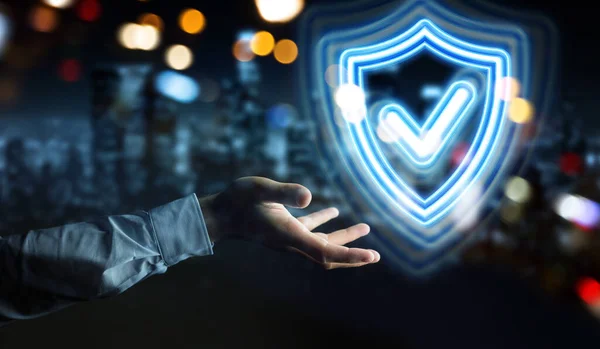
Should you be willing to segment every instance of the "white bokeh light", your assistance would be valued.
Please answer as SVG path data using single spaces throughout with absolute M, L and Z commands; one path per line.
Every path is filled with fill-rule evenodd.
M 156 49 L 158 47 L 160 40 L 160 34 L 158 30 L 154 27 L 149 25 L 138 25 L 135 30 L 135 47 L 139 49 L 148 51 Z
M 74 0 L 44 0 L 43 2 L 49 6 L 62 9 L 72 6 L 74 4 Z
M 356 85 L 350 84 L 344 84 L 338 88 L 335 94 L 335 101 L 340 109 L 345 120 L 351 123 L 356 123 L 360 122 L 365 118 L 367 113 L 366 104 L 366 97 L 363 89 Z
M 304 0 L 255 0 L 255 3 L 260 15 L 265 21 L 277 23 L 282 23 L 290 21 L 300 14 L 304 7 Z
M 126 23 L 119 28 L 118 35 L 118 39 L 121 44 L 126 48 L 131 49 L 136 49 L 136 41 L 137 29 L 138 25 L 134 23 Z
M 176 70 L 184 70 L 191 66 L 193 62 L 193 54 L 191 50 L 187 47 L 183 45 L 173 45 L 167 49 L 165 56 L 166 62 L 170 67 Z
M 587 228 L 592 228 L 597 226 L 600 221 L 600 206 L 595 202 L 580 196 L 566 194 L 562 194 L 555 202 L 555 209 L 558 215 L 565 219 L 582 227 Z
M 155 27 L 148 25 L 139 25 L 135 23 L 126 23 L 119 28 L 118 35 L 119 42 L 126 48 L 136 50 L 136 49 L 149 51 L 157 48 L 160 42 L 160 33 Z
M 579 213 L 585 210 L 585 202 L 580 197 L 568 194 L 564 194 L 559 196 L 555 203 L 555 209 L 558 215 L 567 220 L 571 221 L 576 218 Z
M 524 179 L 520 177 L 512 177 L 507 183 L 505 187 L 505 196 L 509 199 L 516 203 L 524 203 L 529 201 L 531 197 L 532 191 L 531 187 L 528 182 Z

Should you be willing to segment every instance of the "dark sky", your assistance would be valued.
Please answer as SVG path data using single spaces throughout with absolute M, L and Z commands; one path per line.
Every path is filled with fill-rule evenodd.
M 0 72 L 5 75 L 17 75 L 23 87 L 19 100 L 11 106 L 3 108 L 0 113 L 6 117 L 35 117 L 53 113 L 71 117 L 85 113 L 88 107 L 88 81 L 83 79 L 75 83 L 66 83 L 59 80 L 56 74 L 56 67 L 59 61 L 66 58 L 76 58 L 82 61 L 86 72 L 100 62 L 154 62 L 164 68 L 162 56 L 166 45 L 178 43 L 190 46 L 195 54 L 195 64 L 186 73 L 196 77 L 204 76 L 218 79 L 235 74 L 235 65 L 231 52 L 231 47 L 237 31 L 244 28 L 265 29 L 273 33 L 276 38 L 296 37 L 295 23 L 287 24 L 268 24 L 261 20 L 252 0 L 199 1 L 195 0 L 152 0 L 145 2 L 134 0 L 103 0 L 103 15 L 96 23 L 82 25 L 70 10 L 63 13 L 63 24 L 56 33 L 50 34 L 33 33 L 26 25 L 27 14 L 32 5 L 40 1 L 28 0 L 0 0 L 9 6 L 18 25 L 13 43 L 25 46 L 45 46 L 30 69 L 19 71 L 5 64 L 0 65 Z M 501 3 L 519 9 L 534 9 L 546 14 L 558 24 L 562 37 L 562 89 L 567 97 L 573 96 L 590 101 L 597 93 L 596 81 L 600 75 L 595 67 L 600 61 L 600 52 L 593 46 L 598 40 L 598 31 L 595 27 L 595 11 L 589 8 L 588 2 L 577 0 L 567 2 L 532 0 L 522 1 L 510 0 Z M 124 50 L 115 40 L 117 29 L 122 23 L 135 20 L 144 11 L 159 14 L 165 22 L 165 30 L 160 48 L 152 52 Z M 296 65 L 285 66 L 275 63 L 272 57 L 260 58 L 265 93 L 272 100 L 289 102 L 294 100 L 296 93 L 289 88 L 288 81 L 294 77 Z M 206 15 L 208 25 L 201 35 L 188 35 L 178 29 L 177 20 L 180 11 L 187 7 L 197 8 Z M 315 3 L 336 2 L 335 0 L 307 0 L 308 6 Z

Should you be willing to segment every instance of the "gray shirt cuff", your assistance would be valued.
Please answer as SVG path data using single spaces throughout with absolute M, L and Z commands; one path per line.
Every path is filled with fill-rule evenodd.
M 196 194 L 192 194 L 183 198 L 153 209 L 148 212 L 149 214 L 155 236 L 159 250 L 167 266 L 173 265 L 190 257 L 197 256 L 213 255 L 213 245 L 210 240 L 207 229 Z

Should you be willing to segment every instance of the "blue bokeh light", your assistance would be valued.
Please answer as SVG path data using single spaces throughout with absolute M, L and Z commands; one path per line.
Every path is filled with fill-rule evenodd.
M 268 109 L 266 116 L 267 125 L 273 129 L 283 129 L 288 127 L 292 122 L 294 118 L 296 113 L 296 109 L 292 106 L 288 104 L 278 104 Z
M 168 70 L 170 71 L 164 71 L 158 74 L 155 81 L 155 87 L 157 91 L 166 97 L 182 103 L 190 103 L 197 99 L 200 93 L 200 88 L 198 83 L 192 78 L 177 72 Z

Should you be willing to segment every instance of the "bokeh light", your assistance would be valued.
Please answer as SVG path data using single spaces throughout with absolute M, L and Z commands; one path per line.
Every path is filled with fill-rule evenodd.
M 304 7 L 304 0 L 255 0 L 255 3 L 260 15 L 265 21 L 277 23 L 282 23 L 290 21 L 300 14 Z
M 525 99 L 521 98 L 516 98 L 510 102 L 509 111 L 508 110 L 510 120 L 516 123 L 520 124 L 524 124 L 529 122 L 533 119 L 534 113 L 534 107 L 530 102 Z
M 596 304 L 600 302 L 600 283 L 594 279 L 589 277 L 585 277 L 580 280 L 576 285 L 576 289 L 579 296 L 583 301 L 589 305 Z
M 76 11 L 79 18 L 85 21 L 91 22 L 95 21 L 100 17 L 102 8 L 98 0 L 82 0 L 78 3 Z
M 239 39 L 234 43 L 233 48 L 233 54 L 236 59 L 241 62 L 248 62 L 252 60 L 255 56 L 255 55 L 250 46 L 250 40 L 243 39 Z
M 253 53 L 259 56 L 266 56 L 270 54 L 273 50 L 275 45 L 275 40 L 272 34 L 266 31 L 261 31 L 256 33 L 255 33 L 250 43 L 250 47 Z
M 138 19 L 138 23 L 141 25 L 147 25 L 152 26 L 158 30 L 158 31 L 162 32 L 164 28 L 164 23 L 161 18 L 157 15 L 152 13 L 145 13 L 141 15 L 140 15 Z
M 179 22 L 180 28 L 184 31 L 189 34 L 197 34 L 203 31 L 206 25 L 206 21 L 205 17 L 203 13 L 195 9 L 185 9 L 181 14 L 179 18 Z
M 339 86 L 340 76 L 340 66 L 336 64 L 333 64 L 328 67 L 325 73 L 325 80 L 328 85 L 333 88 L 337 88 Z M 345 68 L 342 68 L 342 73 L 345 74 Z
M 156 49 L 159 45 L 160 41 L 160 34 L 158 30 L 154 27 L 149 25 L 138 25 L 136 28 L 135 42 L 135 46 L 139 49 L 148 51 Z
M 341 110 L 345 120 L 351 123 L 357 123 L 362 121 L 366 116 L 366 97 L 363 89 L 356 85 L 352 84 L 344 84 L 338 88 L 335 94 L 335 102 Z
M 506 197 L 510 200 L 516 203 L 520 204 L 528 202 L 530 200 L 532 193 L 532 189 L 529 183 L 524 179 L 520 177 L 511 177 L 506 184 L 504 192 Z
M 138 25 L 134 23 L 126 23 L 119 28 L 118 33 L 118 39 L 121 44 L 126 48 L 131 49 L 136 49 L 136 33 Z
M 577 195 L 567 194 L 562 194 L 555 200 L 554 207 L 557 214 L 566 220 L 571 222 L 582 228 L 588 229 L 596 227 L 600 221 L 600 205 L 593 201 Z
M 62 9 L 67 8 L 73 5 L 74 4 L 74 0 L 44 0 L 43 2 L 49 6 Z
M 62 80 L 69 82 L 75 82 L 79 80 L 81 76 L 82 70 L 81 63 L 76 59 L 65 59 L 59 64 L 58 73 Z
M 193 61 L 193 54 L 191 50 L 187 47 L 183 45 L 171 45 L 167 50 L 165 56 L 166 63 L 172 68 L 176 70 L 184 70 L 188 68 L 192 65 Z
M 496 86 L 497 92 L 497 97 L 502 100 L 509 102 L 513 100 L 519 96 L 521 90 L 521 86 L 518 80 L 514 78 L 510 77 L 504 77 L 498 81 Z
M 48 33 L 54 31 L 58 25 L 59 21 L 58 13 L 54 9 L 43 6 L 37 6 L 33 7 L 30 13 L 30 24 L 33 29 L 37 31 L 42 32 Z
M 119 42 L 125 47 L 129 49 L 137 49 L 149 51 L 157 48 L 160 43 L 160 33 L 156 28 L 150 25 L 139 25 L 135 23 L 126 23 L 119 28 L 118 35 Z
M 555 204 L 555 210 L 559 216 L 569 221 L 576 217 L 579 211 L 585 210 L 585 205 L 580 197 L 569 194 L 562 194 L 556 199 Z
M 275 129 L 283 129 L 288 127 L 293 121 L 296 117 L 297 113 L 296 109 L 291 105 L 283 103 L 282 104 L 278 104 L 270 108 L 267 112 L 266 116 L 267 120 L 267 124 L 270 128 Z
M 158 92 L 169 98 L 182 103 L 190 103 L 197 99 L 200 93 L 200 87 L 196 81 L 190 77 L 174 71 L 163 71 L 157 75 L 155 82 L 155 87 Z
M 286 39 L 278 41 L 275 47 L 274 52 L 275 59 L 279 62 L 283 64 L 289 64 L 293 63 L 296 59 L 298 55 L 298 47 L 292 40 Z

